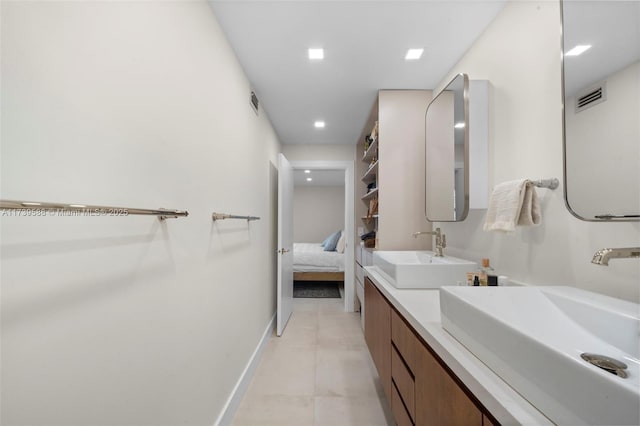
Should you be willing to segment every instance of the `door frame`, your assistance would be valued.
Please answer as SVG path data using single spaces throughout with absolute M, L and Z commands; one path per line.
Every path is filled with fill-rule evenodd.
M 278 209 L 277 242 L 278 246 L 277 273 L 276 336 L 282 335 L 293 312 L 293 209 L 294 169 L 284 154 L 280 153 L 278 157 Z
M 343 170 L 345 182 L 344 188 L 345 198 L 345 211 L 344 230 L 346 241 L 344 254 L 345 256 L 344 287 L 345 296 L 344 307 L 345 312 L 354 312 L 356 308 L 354 267 L 355 245 L 354 239 L 355 235 L 355 210 L 354 167 L 354 161 L 308 161 L 303 160 L 299 161 L 289 161 L 293 171 L 302 169 L 315 170 Z

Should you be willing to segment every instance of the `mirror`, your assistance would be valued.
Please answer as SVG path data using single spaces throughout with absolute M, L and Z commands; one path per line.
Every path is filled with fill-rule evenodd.
M 441 92 L 436 95 L 427 108 L 425 116 L 425 214 L 428 221 L 433 222 L 449 222 L 462 221 L 466 218 L 469 208 L 469 169 L 468 165 L 469 119 L 468 91 L 469 81 L 467 74 L 458 74 Z
M 570 212 L 580 219 L 588 221 L 609 221 L 640 220 L 640 23 L 640 1 L 561 1 L 563 45 L 564 155 L 565 202 Z

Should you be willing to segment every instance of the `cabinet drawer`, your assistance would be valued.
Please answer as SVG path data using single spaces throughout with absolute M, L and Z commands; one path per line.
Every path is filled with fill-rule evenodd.
M 416 406 L 416 424 L 438 426 L 442 425 L 461 426 L 483 426 L 483 414 L 480 410 L 451 376 L 449 372 L 445 370 L 426 347 L 422 347 L 418 355 L 419 365 L 418 370 L 414 372 L 416 384 L 415 388 L 416 398 L 419 402 Z
M 362 255 L 363 247 L 361 244 L 357 244 L 355 248 L 355 261 L 356 261 L 358 265 L 362 265 Z
M 356 282 L 356 293 L 361 306 L 361 310 L 364 311 L 364 307 L 365 301 L 364 303 L 365 298 L 364 291 L 364 287 L 362 283 Z
M 392 383 L 391 407 L 394 417 L 398 426 L 413 426 L 413 423 L 406 409 L 403 404 L 402 400 L 396 387 Z
M 364 271 L 363 267 L 357 264 L 355 265 L 356 273 L 356 278 L 359 282 L 361 286 L 364 282 Z
M 498 426 L 498 424 L 497 423 L 493 423 L 492 421 L 487 415 L 483 414 L 482 419 L 482 426 Z
M 398 353 L 395 347 L 392 346 L 391 363 L 392 379 L 399 394 L 412 421 L 415 421 L 415 384 L 413 375 L 407 368 L 404 362 Z
M 391 335 L 392 341 L 396 347 L 400 355 L 409 368 L 414 376 L 417 367 L 419 348 L 422 347 L 422 343 L 418 339 L 413 332 L 396 311 L 392 309 L 391 314 Z

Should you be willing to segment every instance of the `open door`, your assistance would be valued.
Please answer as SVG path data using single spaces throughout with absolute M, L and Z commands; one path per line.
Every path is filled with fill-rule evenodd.
M 278 242 L 277 281 L 277 335 L 281 336 L 292 313 L 293 307 L 293 185 L 293 170 L 289 162 L 283 154 L 279 154 L 278 161 L 278 223 L 277 238 Z

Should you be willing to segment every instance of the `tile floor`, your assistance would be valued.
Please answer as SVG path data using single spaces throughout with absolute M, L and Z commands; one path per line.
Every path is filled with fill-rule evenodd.
M 343 308 L 343 299 L 294 299 L 294 311 L 282 337 L 272 336 L 265 350 L 252 382 L 238 409 L 233 422 L 235 426 L 284 425 L 299 426 L 373 426 L 394 424 L 377 375 L 366 345 L 360 323 L 359 313 L 344 313 Z

